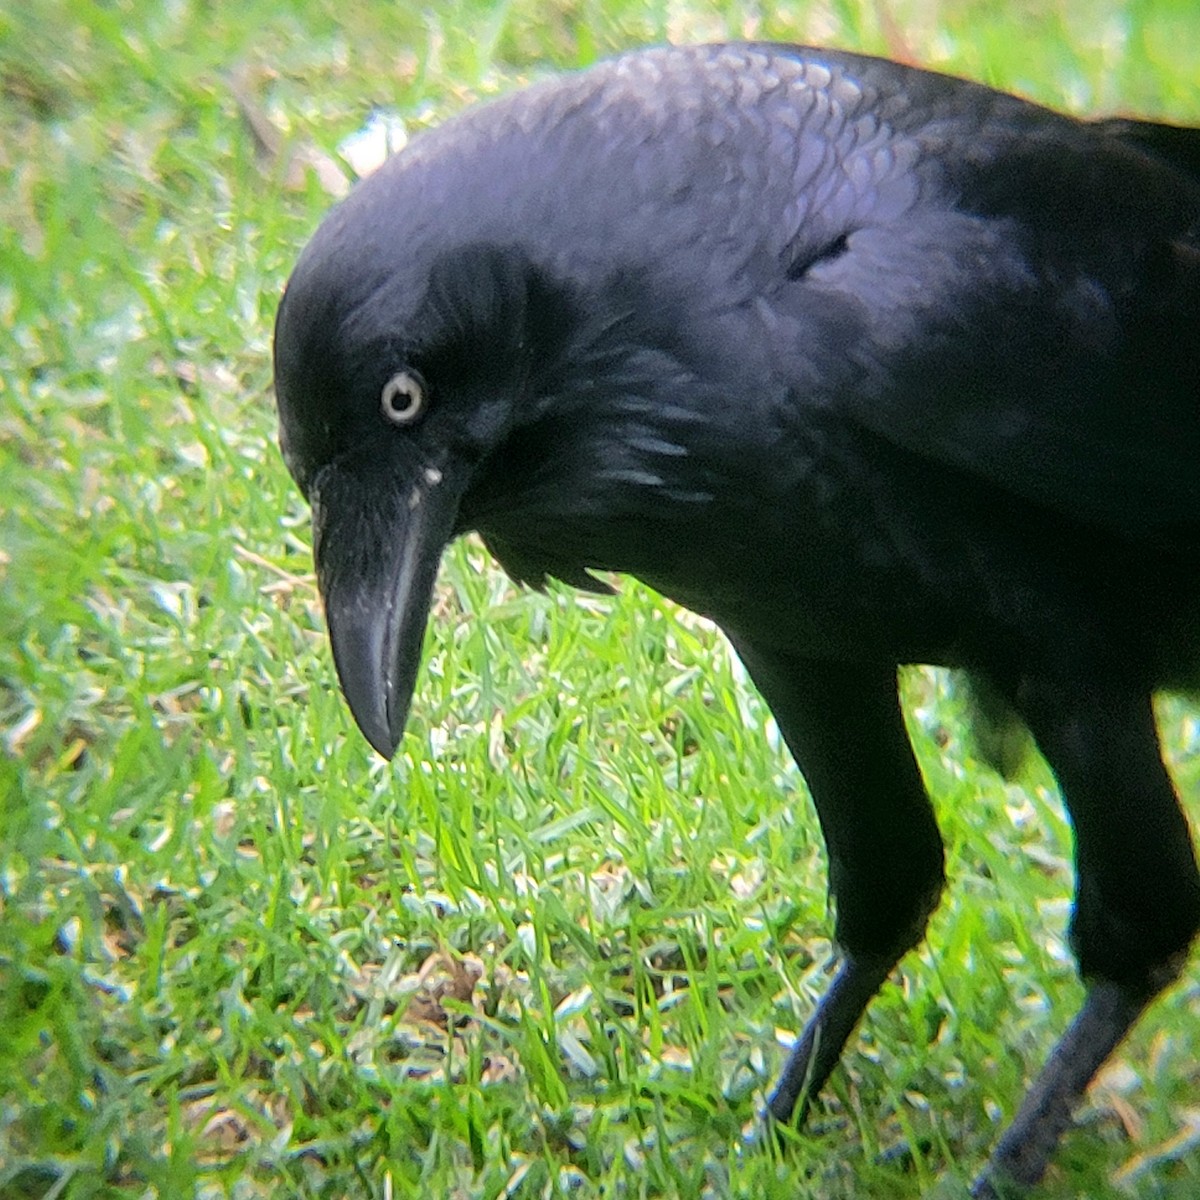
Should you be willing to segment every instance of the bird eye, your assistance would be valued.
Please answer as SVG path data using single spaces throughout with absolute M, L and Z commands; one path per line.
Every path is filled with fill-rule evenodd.
M 381 392 L 381 410 L 386 419 L 397 425 L 412 424 L 423 412 L 429 395 L 424 379 L 413 370 L 404 370 L 397 373 L 386 382 Z

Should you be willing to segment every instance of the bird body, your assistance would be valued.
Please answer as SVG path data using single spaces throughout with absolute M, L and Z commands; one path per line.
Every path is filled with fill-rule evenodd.
M 440 550 L 456 534 L 476 529 L 514 580 L 604 589 L 593 570 L 630 573 L 724 628 L 771 707 L 812 791 L 830 852 L 831 884 L 847 966 L 811 1024 L 771 1106 L 780 1117 L 822 1083 L 869 997 L 921 932 L 942 885 L 942 849 L 895 703 L 895 666 L 912 661 L 963 667 L 983 675 L 1026 721 L 1059 779 L 1076 828 L 1079 889 L 1073 933 L 1084 974 L 1099 980 L 1068 1039 L 1075 1073 L 1049 1069 L 981 1181 L 1037 1178 L 1073 1101 L 1103 1057 L 1177 965 L 1200 923 L 1200 888 L 1189 832 L 1158 754 L 1148 698 L 1155 688 L 1200 686 L 1200 132 L 1134 121 L 1082 122 L 974 84 L 843 52 L 746 44 L 640 51 L 480 107 L 418 138 L 330 214 L 298 261 L 276 321 L 276 380 L 284 457 L 314 508 L 314 547 L 339 676 L 360 727 L 381 753 L 392 753 L 403 729 Z

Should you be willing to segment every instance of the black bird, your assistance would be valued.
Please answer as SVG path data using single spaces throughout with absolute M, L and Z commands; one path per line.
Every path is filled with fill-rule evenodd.
M 1087 1084 L 1148 1003 L 1179 974 L 1200 921 L 1200 883 L 1190 832 L 1158 747 L 1151 693 L 1200 686 L 1200 130 L 1115 119 L 1086 123 L 974 84 L 850 53 L 757 43 L 643 50 L 480 107 L 417 139 L 331 212 L 299 259 L 278 311 L 274 360 L 283 456 L 313 510 L 315 560 L 340 682 L 359 727 L 381 755 L 393 754 L 404 727 L 440 554 L 450 538 L 475 529 L 515 581 L 598 587 L 590 568 L 632 574 L 725 630 L 775 715 L 813 796 L 826 844 L 843 966 L 800 1038 L 768 1106 L 783 1121 L 823 1086 L 868 1002 L 923 930 L 943 887 L 943 847 L 897 705 L 897 664 L 938 663 L 975 673 L 1020 715 L 1058 779 L 1074 827 L 1077 888 L 1071 932 L 1087 998 L 975 1185 L 979 1197 L 1037 1181 Z

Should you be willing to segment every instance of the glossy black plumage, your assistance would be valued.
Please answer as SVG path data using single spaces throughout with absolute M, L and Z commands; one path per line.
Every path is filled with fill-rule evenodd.
M 1072 937 L 1090 988 L 1084 1008 L 978 1183 L 978 1194 L 1038 1179 L 1079 1092 L 1147 1002 L 1177 972 L 1200 921 L 1200 889 L 1190 834 L 1158 752 L 1149 698 L 1156 688 L 1200 686 L 1200 131 L 1122 120 L 1083 123 L 972 84 L 854 55 L 790 47 L 740 45 L 643 51 L 479 108 L 418 139 L 330 214 L 300 259 L 278 312 L 275 375 L 285 458 L 314 507 L 314 547 L 340 679 L 360 727 L 388 755 L 403 732 L 437 560 L 450 537 L 475 528 L 514 579 L 596 586 L 588 568 L 628 572 L 722 625 L 769 703 L 812 791 L 827 844 L 844 968 L 795 1051 L 770 1107 L 780 1119 L 822 1084 L 870 996 L 922 931 L 942 886 L 942 847 L 899 715 L 894 669 L 914 660 L 966 668 L 984 677 L 1024 718 L 1061 783 L 1077 834 L 1078 899 Z M 380 402 L 389 385 L 409 405 L 399 416 Z

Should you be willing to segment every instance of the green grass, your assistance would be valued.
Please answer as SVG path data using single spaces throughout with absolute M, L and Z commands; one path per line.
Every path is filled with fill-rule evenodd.
M 290 263 L 330 202 L 313 173 L 286 169 L 302 149 L 329 157 L 377 103 L 395 108 L 414 130 L 518 82 L 637 42 L 745 33 L 899 52 L 1066 106 L 1200 121 L 1200 18 L 1192 0 L 1032 5 L 834 2 L 817 6 L 615 0 L 374 5 L 27 0 L 0 8 L 0 1014 L 0 1197 L 822 1197 L 926 1197 L 970 1178 L 1081 994 L 1063 945 L 1070 837 L 1044 772 L 1009 787 L 971 761 L 956 700 L 940 675 L 914 671 L 906 683 L 914 734 L 948 839 L 952 887 L 929 935 L 876 1002 L 818 1114 L 785 1151 L 741 1146 L 784 1048 L 829 977 L 823 858 L 804 786 L 769 730 L 769 716 L 712 630 L 631 584 L 615 602 L 514 590 L 470 541 L 448 554 L 410 730 L 393 765 L 373 758 L 338 698 L 309 567 L 307 515 L 275 451 L 268 351 L 273 310 Z M 1097 1088 L 1042 1195 L 1189 1198 L 1200 1194 L 1200 974 L 1195 967 L 1147 1019 Z M 1161 721 L 1193 819 L 1200 819 L 1200 729 L 1193 709 L 1167 701 Z M 261 155 L 234 92 L 282 132 L 282 156 Z

